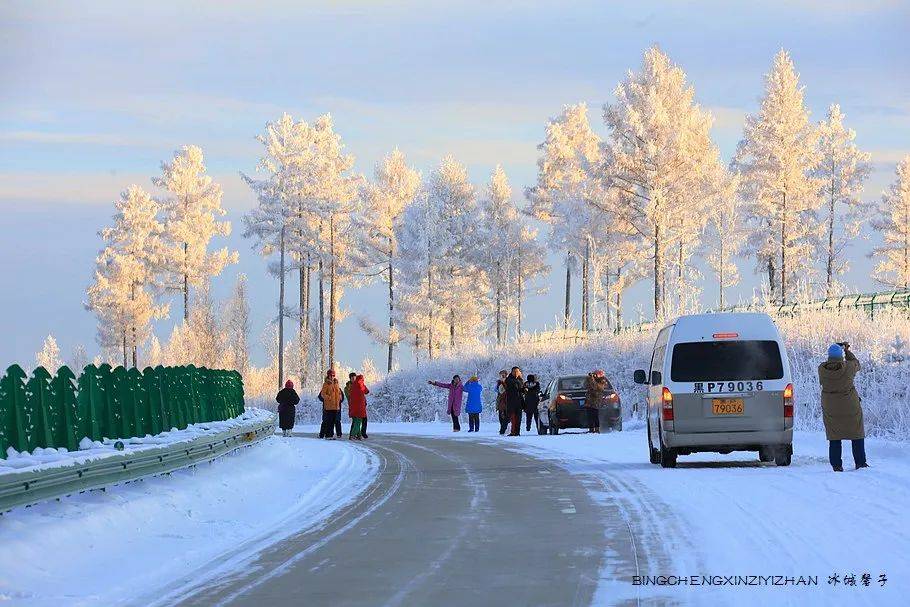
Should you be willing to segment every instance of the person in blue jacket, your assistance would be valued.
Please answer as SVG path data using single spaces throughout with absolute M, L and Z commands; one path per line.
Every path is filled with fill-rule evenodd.
M 466 409 L 469 419 L 469 428 L 468 432 L 479 432 L 479 419 L 482 408 L 482 386 L 479 382 L 477 376 L 472 376 L 462 389 L 468 394 Z

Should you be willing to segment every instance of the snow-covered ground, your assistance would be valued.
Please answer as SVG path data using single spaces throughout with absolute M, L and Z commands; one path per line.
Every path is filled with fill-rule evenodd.
M 108 439 L 101 441 L 93 441 L 85 436 L 79 443 L 80 447 L 79 451 L 69 451 L 65 448 L 37 448 L 30 452 L 18 452 L 10 446 L 7 451 L 7 457 L 0 460 L 0 474 L 25 471 L 35 471 L 53 467 L 84 463 L 124 453 L 138 453 L 144 450 L 202 438 L 206 436 L 240 428 L 251 423 L 266 422 L 274 418 L 274 414 L 264 409 L 256 408 L 249 408 L 239 416 L 226 420 L 192 424 L 181 430 L 175 428 L 158 434 L 139 437 Z M 122 451 L 115 448 L 116 442 L 121 442 L 123 446 Z
M 19 605 L 114 605 L 133 600 L 219 557 L 227 549 L 236 555 L 234 563 L 218 563 L 227 567 L 243 566 L 242 559 L 296 531 L 313 526 L 356 497 L 378 473 L 378 461 L 368 450 L 346 441 L 316 441 L 276 436 L 207 464 L 159 477 L 14 511 L 0 517 L 0 599 Z
M 534 457 L 558 460 L 568 470 L 593 476 L 599 482 L 590 489 L 595 499 L 620 507 L 636 539 L 636 550 L 642 563 L 660 564 L 640 575 L 711 575 L 818 576 L 818 587 L 634 587 L 628 578 L 617 578 L 607 558 L 598 593 L 598 604 L 608 605 L 624 598 L 662 598 L 699 605 L 903 605 L 910 590 L 910 461 L 905 455 L 910 444 L 867 439 L 867 452 L 872 468 L 854 472 L 848 441 L 844 443 L 845 473 L 832 473 L 827 461 L 827 443 L 822 432 L 796 432 L 792 466 L 788 467 L 760 464 L 753 453 L 735 453 L 728 455 L 700 454 L 680 457 L 678 469 L 663 469 L 647 462 L 646 436 L 639 422 L 621 433 L 595 435 L 566 433 L 555 437 L 526 434 L 516 438 L 498 436 L 498 425 L 486 423 L 479 434 L 453 433 L 448 423 L 370 423 L 370 435 L 386 433 L 431 435 L 464 440 L 493 440 Z M 857 586 L 844 586 L 844 574 L 855 574 Z M 871 585 L 865 588 L 860 580 L 863 573 L 871 574 Z M 828 577 L 836 574 L 841 583 L 829 586 Z M 877 580 L 882 572 L 889 578 L 882 588 Z

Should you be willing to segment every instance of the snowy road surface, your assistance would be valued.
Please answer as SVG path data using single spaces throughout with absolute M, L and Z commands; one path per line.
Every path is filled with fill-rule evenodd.
M 91 605 L 147 604 L 146 594 L 180 577 L 205 565 L 205 571 L 217 576 L 221 568 L 234 569 L 265 546 L 289 534 L 311 526 L 343 506 L 367 487 L 377 471 L 378 460 L 371 452 L 353 445 L 276 437 L 195 468 L 95 492 L 15 510 L 0 517 L 0 604 L 63 607 Z
M 175 588 L 164 604 L 181 597 L 183 605 L 409 605 L 432 606 L 461 605 L 588 605 L 592 601 L 608 539 L 596 522 L 620 518 L 608 505 L 595 503 L 579 478 L 562 472 L 557 465 L 503 449 L 499 445 L 421 437 L 375 436 L 372 425 L 369 445 L 382 460 L 379 481 L 357 501 L 334 516 L 321 528 L 296 535 L 265 550 L 247 567 L 216 581 Z M 626 528 L 621 529 L 626 541 L 617 543 L 612 559 L 625 569 L 634 566 Z

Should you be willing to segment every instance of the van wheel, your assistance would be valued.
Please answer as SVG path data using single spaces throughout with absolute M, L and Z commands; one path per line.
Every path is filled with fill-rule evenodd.
M 792 445 L 781 445 L 775 452 L 774 461 L 777 466 L 788 466 L 791 464 L 792 454 Z
M 660 462 L 661 455 L 659 450 L 655 449 L 652 445 L 650 426 L 648 422 L 647 436 L 649 455 L 649 460 L 651 464 L 659 464 Z
M 664 444 L 662 438 L 662 434 L 659 433 L 660 449 L 660 465 L 664 468 L 675 468 L 677 463 L 677 451 L 673 448 L 667 448 Z
M 759 448 L 758 455 L 760 462 L 769 462 L 774 461 L 775 457 L 775 453 L 772 447 L 767 446 L 763 446 Z

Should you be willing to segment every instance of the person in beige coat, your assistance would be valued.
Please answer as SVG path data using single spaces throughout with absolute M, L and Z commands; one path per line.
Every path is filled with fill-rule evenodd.
M 829 347 L 827 361 L 819 365 L 818 371 L 821 388 L 821 400 L 826 436 L 829 441 L 829 460 L 834 471 L 838 472 L 843 471 L 841 440 L 851 440 L 854 460 L 857 469 L 868 467 L 865 453 L 863 415 L 860 398 L 854 384 L 854 379 L 860 368 L 859 362 L 850 350 L 848 344 L 834 344 Z

